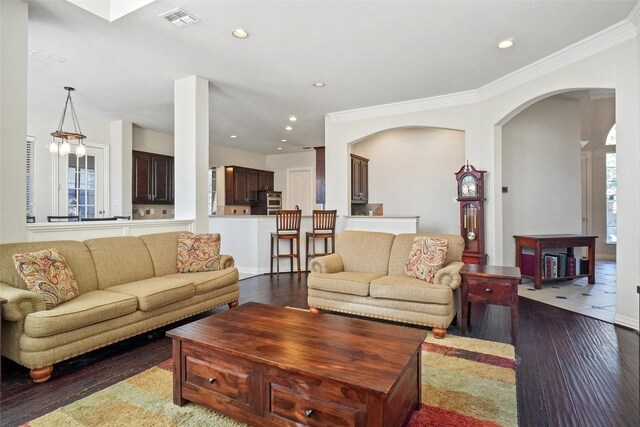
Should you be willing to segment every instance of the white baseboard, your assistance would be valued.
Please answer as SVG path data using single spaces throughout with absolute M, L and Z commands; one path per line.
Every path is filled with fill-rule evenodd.
M 623 326 L 637 331 L 640 330 L 640 326 L 639 321 L 640 320 L 628 317 L 617 314 L 616 313 L 614 323 L 617 325 Z

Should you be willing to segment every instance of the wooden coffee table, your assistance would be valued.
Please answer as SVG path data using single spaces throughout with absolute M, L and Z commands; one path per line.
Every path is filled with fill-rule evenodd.
M 173 402 L 180 406 L 190 401 L 202 404 L 237 419 L 259 426 L 283 425 L 336 426 L 399 426 L 407 423 L 415 409 L 420 407 L 421 345 L 427 335 L 426 331 L 322 313 L 317 314 L 256 303 L 247 303 L 235 308 L 168 331 L 167 335 L 173 339 L 174 382 Z

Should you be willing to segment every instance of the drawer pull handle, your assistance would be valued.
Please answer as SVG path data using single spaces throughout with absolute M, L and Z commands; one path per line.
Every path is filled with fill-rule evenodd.
M 211 384 L 215 383 L 216 379 L 215 377 L 212 377 L 208 379 L 208 382 Z
M 484 291 L 486 292 L 484 293 L 492 293 L 492 289 L 488 288 L 487 287 Z
M 313 410 L 311 409 L 305 409 L 304 413 L 307 418 L 311 418 L 313 414 Z

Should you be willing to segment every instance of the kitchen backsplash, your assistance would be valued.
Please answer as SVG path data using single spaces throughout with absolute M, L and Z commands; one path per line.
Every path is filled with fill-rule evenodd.
M 170 219 L 174 218 L 174 205 L 169 205 L 137 204 L 133 206 L 133 214 L 132 219 L 136 220 L 149 219 Z

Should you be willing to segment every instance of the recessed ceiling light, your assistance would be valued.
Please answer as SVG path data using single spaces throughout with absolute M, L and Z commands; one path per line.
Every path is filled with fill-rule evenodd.
M 287 126 L 284 128 L 288 131 L 291 131 L 293 128 L 291 126 Z
M 287 139 L 281 139 L 281 142 L 287 142 Z
M 244 30 L 240 28 L 239 28 L 232 31 L 232 35 L 236 37 L 237 38 L 244 38 L 248 37 L 248 33 Z
M 295 116 L 291 116 L 290 118 L 289 116 L 289 120 L 293 122 L 297 121 L 297 118 Z
M 502 49 L 506 49 L 511 47 L 514 45 L 513 38 L 509 38 L 502 41 L 498 44 L 498 48 Z
M 316 87 L 324 87 L 325 85 L 325 83 L 321 82 L 317 82 L 313 83 L 313 86 Z
M 281 150 L 284 148 L 281 147 L 277 147 L 277 150 Z
M 237 136 L 235 135 L 230 135 L 231 138 L 237 138 Z

